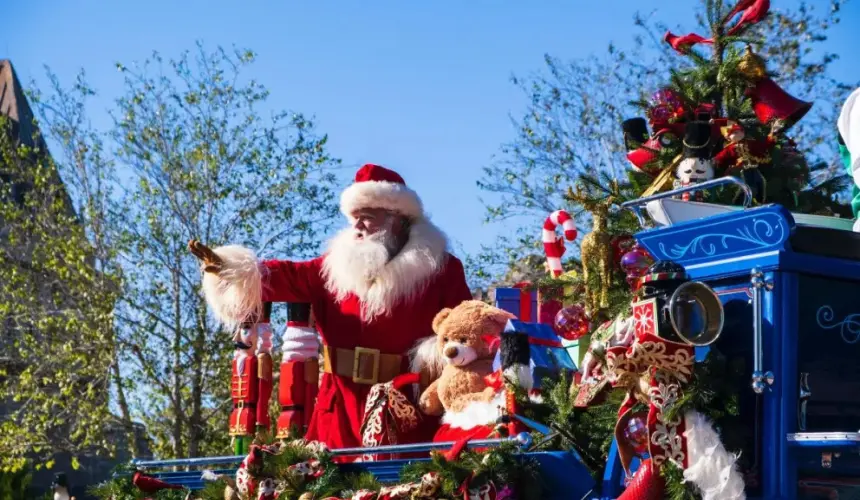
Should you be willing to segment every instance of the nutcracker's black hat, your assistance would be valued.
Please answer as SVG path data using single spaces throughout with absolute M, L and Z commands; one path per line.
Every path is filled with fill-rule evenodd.
M 683 154 L 685 158 L 692 158 L 707 159 L 712 157 L 713 146 L 711 142 L 712 134 L 712 129 L 709 123 L 702 121 L 694 121 L 687 123 L 685 129 L 685 135 L 683 140 L 684 150 Z
M 646 119 L 640 117 L 624 120 L 622 123 L 622 129 L 624 136 L 625 147 L 628 152 L 635 150 L 648 140 L 649 136 Z

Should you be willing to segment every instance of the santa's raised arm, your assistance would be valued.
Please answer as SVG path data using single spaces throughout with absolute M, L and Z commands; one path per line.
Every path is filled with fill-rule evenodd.
M 341 194 L 341 210 L 350 223 L 332 239 L 324 255 L 308 261 L 270 260 L 259 261 L 252 250 L 237 246 L 227 246 L 211 249 L 196 241 L 189 243 L 190 250 L 202 261 L 204 293 L 216 317 L 226 324 L 237 325 L 259 315 L 264 302 L 299 302 L 311 304 L 317 328 L 323 340 L 323 377 L 307 438 L 324 441 L 330 447 L 352 447 L 361 445 L 360 429 L 366 398 L 372 384 L 388 381 L 410 370 L 408 352 L 420 340 L 432 335 L 431 321 L 438 311 L 471 298 L 461 261 L 448 252 L 446 238 L 426 217 L 420 199 L 396 172 L 377 165 L 365 165 L 357 172 L 354 183 Z M 429 439 L 435 429 L 423 425 L 411 436 L 403 436 L 401 442 Z

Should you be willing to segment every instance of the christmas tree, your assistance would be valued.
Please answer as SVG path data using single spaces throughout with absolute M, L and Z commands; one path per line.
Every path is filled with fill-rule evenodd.
M 851 181 L 844 176 L 828 176 L 828 163 L 809 164 L 791 137 L 791 129 L 814 105 L 792 96 L 778 84 L 779 76 L 768 71 L 767 62 L 756 50 L 765 43 L 757 27 L 769 15 L 769 0 L 740 0 L 731 8 L 719 0 L 705 0 L 704 7 L 709 31 L 703 34 L 692 32 L 681 36 L 667 31 L 663 39 L 686 63 L 666 74 L 665 87 L 651 90 L 651 95 L 634 103 L 646 116 L 625 120 L 621 126 L 631 168 L 625 180 L 619 181 L 610 174 L 584 174 L 579 177 L 581 189 L 567 197 L 572 206 L 582 207 L 612 196 L 621 201 L 692 185 L 718 177 L 733 176 L 742 180 L 752 189 L 753 204 L 778 203 L 795 212 L 851 217 L 851 209 L 837 198 Z M 740 201 L 735 187 L 719 190 L 685 192 L 683 199 L 737 205 Z M 611 233 L 629 233 L 639 229 L 633 217 L 620 213 L 611 218 Z

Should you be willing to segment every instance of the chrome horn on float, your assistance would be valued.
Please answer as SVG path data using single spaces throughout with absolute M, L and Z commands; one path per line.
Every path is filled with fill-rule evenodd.
M 691 281 L 680 285 L 672 295 L 668 304 L 668 309 L 670 324 L 676 335 L 684 342 L 690 345 L 699 347 L 710 345 L 718 339 L 724 326 L 724 311 L 721 300 L 709 286 L 701 282 Z
M 701 282 L 690 280 L 683 266 L 672 261 L 658 261 L 649 268 L 648 273 L 641 277 L 639 282 L 644 301 L 656 301 L 655 319 L 657 335 L 675 341 L 698 347 L 710 345 L 718 339 L 724 326 L 724 309 L 721 301 L 712 288 Z

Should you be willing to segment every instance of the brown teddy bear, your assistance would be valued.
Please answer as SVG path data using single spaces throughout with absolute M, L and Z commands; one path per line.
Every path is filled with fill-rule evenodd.
M 446 419 L 451 414 L 463 413 L 472 405 L 485 406 L 497 398 L 497 391 L 486 384 L 485 377 L 491 374 L 495 352 L 492 345 L 499 337 L 509 319 L 515 319 L 514 315 L 480 301 L 471 300 L 463 302 L 455 308 L 445 308 L 436 315 L 432 324 L 436 337 L 437 352 L 445 362 L 440 377 L 429 385 L 419 399 L 419 407 L 426 414 L 436 416 L 446 413 Z

